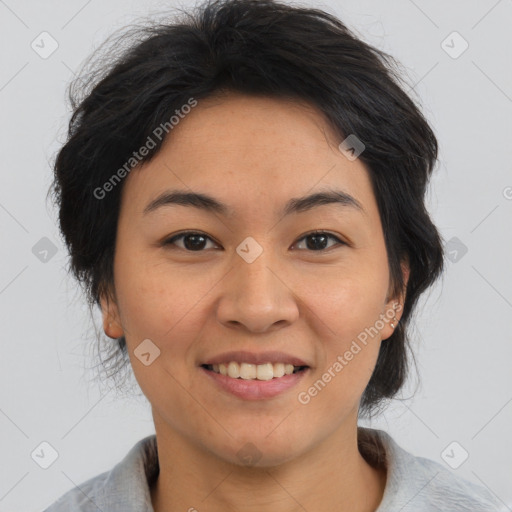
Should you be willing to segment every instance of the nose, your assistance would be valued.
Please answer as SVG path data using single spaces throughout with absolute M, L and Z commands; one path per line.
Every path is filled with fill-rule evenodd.
M 299 317 L 299 309 L 293 289 L 293 284 L 282 269 L 269 257 L 266 250 L 252 263 L 245 262 L 241 257 L 238 262 L 235 257 L 234 268 L 224 278 L 217 310 L 218 320 L 228 328 L 244 328 L 252 332 L 261 333 L 284 327 L 293 323 Z

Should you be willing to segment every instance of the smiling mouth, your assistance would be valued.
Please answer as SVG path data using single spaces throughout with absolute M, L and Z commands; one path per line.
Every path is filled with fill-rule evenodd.
M 205 369 L 221 375 L 235 379 L 254 380 L 259 380 L 266 381 L 301 372 L 309 368 L 308 366 L 295 366 L 291 364 L 279 363 L 268 363 L 257 365 L 255 364 L 243 363 L 232 361 L 226 364 L 212 364 L 214 365 L 204 364 L 200 366 Z

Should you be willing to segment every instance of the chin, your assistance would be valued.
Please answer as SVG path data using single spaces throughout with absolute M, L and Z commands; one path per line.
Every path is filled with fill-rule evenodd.
M 306 448 L 300 449 L 301 444 L 300 440 L 287 432 L 283 437 L 271 436 L 266 432 L 259 435 L 249 433 L 245 436 L 237 435 L 236 439 L 228 439 L 226 445 L 212 451 L 216 456 L 223 459 L 227 462 L 242 467 L 246 467 L 267 468 L 279 466 L 299 456 Z

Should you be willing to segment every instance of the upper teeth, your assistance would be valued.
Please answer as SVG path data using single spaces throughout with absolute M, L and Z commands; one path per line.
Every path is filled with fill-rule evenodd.
M 277 363 L 268 363 L 257 365 L 244 362 L 240 363 L 232 361 L 227 364 L 216 364 L 212 365 L 213 371 L 232 378 L 252 379 L 265 380 L 270 380 L 275 377 L 277 378 L 286 375 L 292 374 L 294 370 L 294 366 L 291 364 Z

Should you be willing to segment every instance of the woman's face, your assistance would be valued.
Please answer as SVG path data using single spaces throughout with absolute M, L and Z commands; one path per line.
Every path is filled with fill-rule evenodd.
M 151 405 L 158 434 L 176 436 L 203 453 L 234 463 L 243 463 L 250 456 L 261 465 L 273 465 L 298 457 L 346 429 L 355 429 L 360 399 L 374 369 L 381 341 L 392 335 L 393 306 L 401 301 L 388 299 L 390 280 L 383 231 L 367 170 L 359 159 L 350 159 L 337 148 L 339 144 L 318 111 L 296 103 L 233 94 L 222 99 L 202 101 L 173 128 L 163 147 L 151 162 L 131 171 L 124 184 L 118 227 L 114 267 L 116 302 L 102 301 L 105 331 L 112 337 L 125 335 L 134 375 Z M 264 380 L 229 377 L 201 365 L 231 363 L 287 363 L 309 367 L 299 373 L 278 377 L 283 365 L 241 366 L 242 373 L 249 378 L 254 370 Z M 338 192 L 340 201 L 303 201 L 306 196 Z M 207 195 L 210 199 L 171 200 L 170 193 Z

